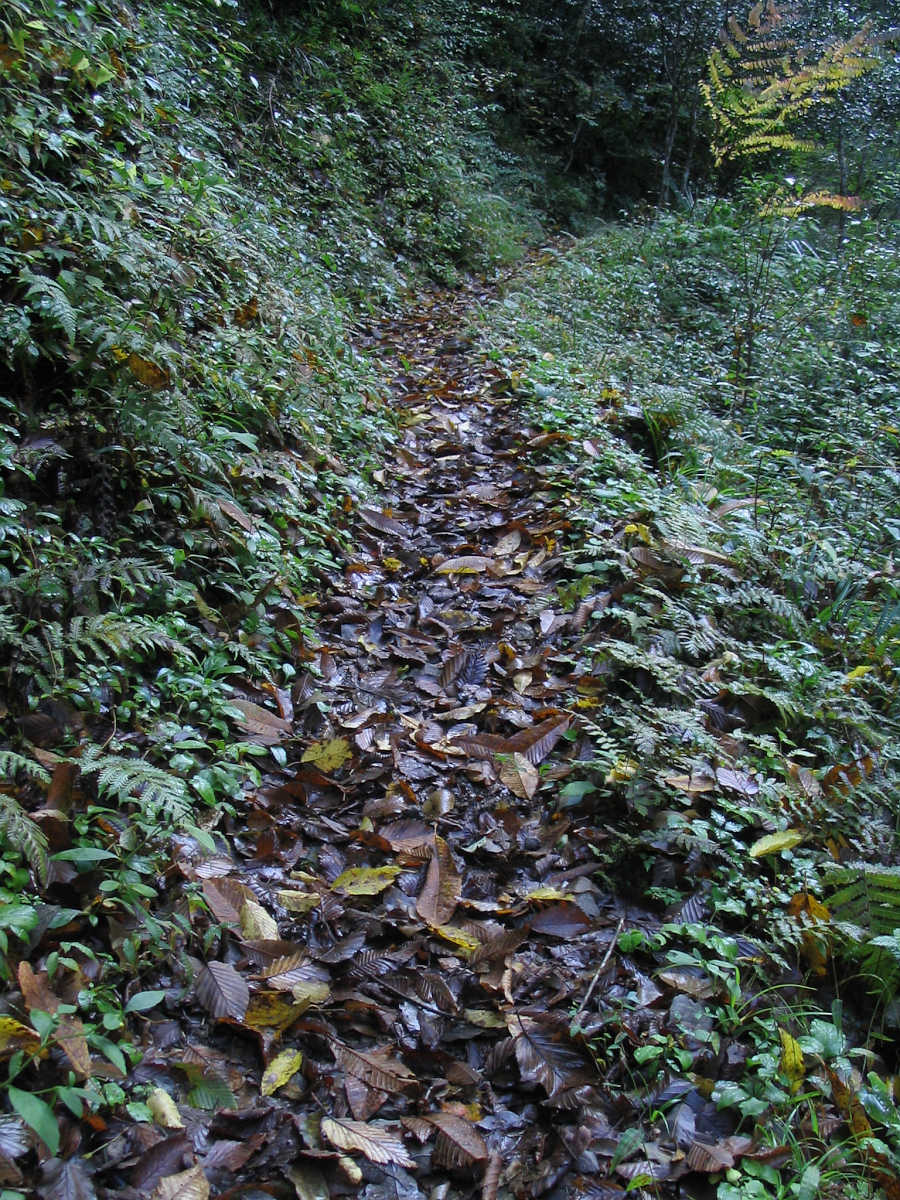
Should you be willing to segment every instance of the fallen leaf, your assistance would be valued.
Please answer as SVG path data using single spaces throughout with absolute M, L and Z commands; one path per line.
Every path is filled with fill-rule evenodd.
M 201 1003 L 214 1018 L 228 1017 L 239 1022 L 243 1020 L 249 1003 L 249 989 L 246 982 L 231 965 L 215 961 L 206 964 L 198 975 L 195 987 L 197 996 Z
M 400 1139 L 383 1127 L 361 1122 L 344 1119 L 340 1120 L 324 1117 L 321 1122 L 321 1133 L 336 1149 L 362 1152 L 371 1162 L 381 1165 L 394 1164 L 409 1168 L 415 1165 Z
M 300 1069 L 303 1059 L 302 1053 L 298 1050 L 292 1049 L 284 1049 L 267 1066 L 262 1077 L 260 1091 L 263 1096 L 270 1096 L 278 1089 L 286 1084 Z
M 462 889 L 462 880 L 457 870 L 448 844 L 441 838 L 436 836 L 424 886 L 417 900 L 416 911 L 427 924 L 438 927 L 447 925 L 455 911 Z
M 341 736 L 327 741 L 316 742 L 310 745 L 303 753 L 300 761 L 311 763 L 326 774 L 341 767 L 351 755 L 352 751 L 349 740 Z
M 521 799 L 531 799 L 537 790 L 539 782 L 538 771 L 523 754 L 515 753 L 501 764 L 499 772 L 500 781 Z
M 151 1195 L 150 1200 L 209 1200 L 210 1192 L 210 1187 L 202 1167 L 198 1165 L 179 1173 L 167 1176 L 161 1179 Z
M 332 889 L 352 896 L 375 895 L 389 887 L 402 870 L 400 866 L 389 865 L 380 867 L 359 867 L 346 870 L 333 881 Z

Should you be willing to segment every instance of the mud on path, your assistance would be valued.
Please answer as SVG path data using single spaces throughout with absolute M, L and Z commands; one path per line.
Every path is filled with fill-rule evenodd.
M 366 334 L 402 414 L 399 443 L 380 473 L 381 503 L 350 514 L 355 550 L 323 602 L 316 638 L 306 640 L 293 693 L 248 689 L 242 705 L 248 736 L 284 752 L 285 764 L 230 822 L 221 855 L 183 846 L 176 873 L 202 894 L 213 917 L 193 914 L 195 930 L 208 921 L 208 958 L 197 970 L 189 1013 L 147 1023 L 145 1056 L 135 1075 L 178 1102 L 168 1129 L 132 1125 L 112 1138 L 94 1164 L 109 1196 L 364 1197 L 369 1200 L 614 1196 L 638 1176 L 659 1185 L 691 1170 L 675 1142 L 634 1134 L 652 1110 L 691 1091 L 684 1079 L 668 1097 L 630 1090 L 618 1056 L 596 1049 L 616 999 L 657 1006 L 653 1027 L 667 1029 L 670 997 L 615 949 L 622 924 L 652 929 L 656 918 L 604 892 L 595 851 L 612 835 L 575 793 L 561 803 L 559 792 L 590 750 L 579 739 L 574 695 L 590 688 L 592 664 L 584 633 L 591 602 L 565 612 L 556 593 L 566 519 L 542 479 L 542 450 L 555 436 L 521 429 L 521 412 L 504 372 L 462 340 L 472 292 L 430 297 L 414 315 Z M 715 1110 L 695 1092 L 682 1106 L 684 1129 L 705 1115 L 716 1138 Z

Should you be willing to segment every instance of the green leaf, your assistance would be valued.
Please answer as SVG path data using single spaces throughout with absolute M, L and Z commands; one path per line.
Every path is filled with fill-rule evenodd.
M 124 1008 L 125 1013 L 144 1012 L 154 1007 L 164 999 L 166 994 L 165 990 L 147 990 L 135 994 L 129 999 Z
M 85 847 L 76 847 L 56 853 L 53 857 L 53 861 L 66 861 L 75 863 L 79 867 L 90 867 L 102 861 L 117 860 L 117 856 L 113 853 L 98 847 Z
M 45 1144 L 54 1157 L 58 1153 L 60 1141 L 60 1133 L 56 1118 L 51 1107 L 39 1097 L 10 1085 L 7 1092 L 11 1105 L 24 1122 L 32 1129 Z

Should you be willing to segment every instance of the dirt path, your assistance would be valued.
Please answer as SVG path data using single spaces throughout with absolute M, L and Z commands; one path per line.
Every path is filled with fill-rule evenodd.
M 577 797 L 559 806 L 560 780 L 579 777 L 573 702 L 577 682 L 590 678 L 590 654 L 578 646 L 587 609 L 564 613 L 555 592 L 565 520 L 541 482 L 541 456 L 551 435 L 530 435 L 503 372 L 460 340 L 472 292 L 435 297 L 410 319 L 373 330 L 370 339 L 402 414 L 402 437 L 381 473 L 382 505 L 352 514 L 356 552 L 334 585 L 291 697 L 250 693 L 244 706 L 250 735 L 286 750 L 286 769 L 257 793 L 229 831 L 230 853 L 204 857 L 186 848 L 178 869 L 203 895 L 220 929 L 210 923 L 206 964 L 197 963 L 193 1010 L 205 1020 L 150 1022 L 139 1077 L 177 1100 L 184 1128 L 148 1131 L 143 1146 L 133 1127 L 108 1147 L 101 1171 L 112 1197 L 147 1196 L 167 1176 L 182 1171 L 179 1196 L 204 1195 L 200 1171 L 216 1196 L 461 1198 L 602 1196 L 615 1148 L 638 1114 L 617 1076 L 618 1065 L 591 1052 L 588 1035 L 603 1028 L 597 996 L 623 992 L 613 943 L 626 910 L 597 883 L 595 850 L 608 837 Z M 645 1002 L 662 994 L 653 982 L 631 971 Z M 678 1174 L 640 1156 L 632 1173 Z M 635 911 L 628 922 L 653 926 L 653 918 Z

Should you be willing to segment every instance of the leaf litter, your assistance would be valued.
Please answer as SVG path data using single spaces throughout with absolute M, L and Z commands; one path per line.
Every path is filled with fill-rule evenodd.
M 147 1100 L 93 1126 L 73 1101 L 41 1170 L 40 1194 L 108 1198 L 237 1196 L 502 1199 L 708 1194 L 707 1179 L 745 1158 L 767 1155 L 709 1100 L 714 1083 L 738 1073 L 748 1051 L 735 1040 L 713 1052 L 702 999 L 719 995 L 722 981 L 689 964 L 645 974 L 619 941 L 623 928 L 651 938 L 661 918 L 597 873 L 597 847 L 616 833 L 598 825 L 583 767 L 588 755 L 577 706 L 599 686 L 583 631 L 589 616 L 616 600 L 609 592 L 588 598 L 568 613 L 554 610 L 557 589 L 568 580 L 559 548 L 568 524 L 537 466 L 542 448 L 563 437 L 520 428 L 513 380 L 470 348 L 443 350 L 478 290 L 424 297 L 420 310 L 360 338 L 381 364 L 403 419 L 395 460 L 384 465 L 381 503 L 348 514 L 356 547 L 323 596 L 316 638 L 305 638 L 297 653 L 298 681 L 289 697 L 263 681 L 233 706 L 244 735 L 272 754 L 270 773 L 207 843 L 185 838 L 176 844 L 160 905 L 191 928 L 193 957 L 180 946 L 168 973 L 151 981 L 162 1001 L 141 1018 L 142 1060 L 129 1075 Z M 92 1052 L 78 1018 L 66 1016 L 48 1037 L 55 1063 L 79 1079 L 124 1075 Z M 78 971 L 49 976 L 21 964 L 22 1015 L 54 1012 L 77 993 Z M 748 800 L 759 787 L 752 777 L 711 765 L 707 773 L 669 776 L 666 783 L 691 797 L 719 787 Z M 23 1178 L 16 1163 L 38 1139 L 14 1116 L 0 1130 L 6 1183 Z M 672 1049 L 670 1070 L 649 1083 L 626 1066 L 662 1042 Z M 7 1055 L 39 1041 L 36 1030 L 8 1017 L 0 1042 Z M 784 1030 L 782 1069 L 799 1088 L 805 1067 L 800 1043 Z M 636 566 L 679 581 L 681 568 L 636 547 Z M 774 854 L 800 837 L 790 830 L 757 840 L 750 855 Z M 683 921 L 703 920 L 702 890 L 684 904 Z M 635 768 L 620 760 L 607 778 L 628 781 Z M 692 561 L 711 558 L 689 545 L 680 549 Z

